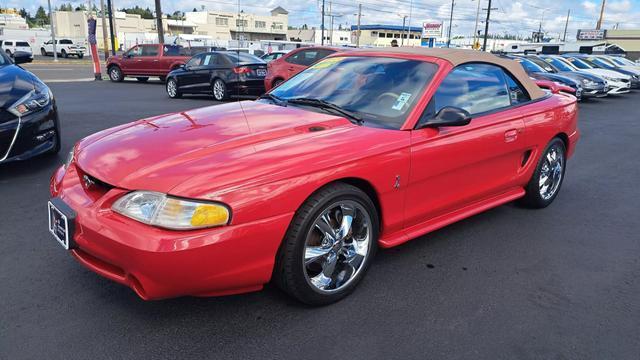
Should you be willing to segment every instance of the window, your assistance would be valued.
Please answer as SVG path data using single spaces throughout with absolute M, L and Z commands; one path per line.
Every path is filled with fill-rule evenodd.
M 273 29 L 280 30 L 284 29 L 283 28 L 283 24 L 281 23 L 273 23 Z
M 236 26 L 239 27 L 247 27 L 248 25 L 248 20 L 240 19 L 236 19 Z
M 140 47 L 142 48 L 141 56 L 148 57 L 158 56 L 158 47 L 154 45 L 149 45 L 151 46 L 144 46 Z
M 379 35 L 380 38 L 384 38 L 386 35 L 386 33 L 380 32 Z
M 407 34 L 405 33 L 403 33 L 402 36 L 403 39 L 407 39 Z
M 126 53 L 127 56 L 132 57 L 136 57 L 141 56 L 142 52 L 142 47 L 140 46 L 136 46 L 132 48 Z
M 400 38 L 400 34 L 397 33 L 392 35 L 394 36 L 392 37 L 396 38 Z
M 185 66 L 187 68 L 192 68 L 201 66 L 203 64 L 204 54 L 200 54 L 195 56 L 188 61 Z
M 13 42 L 11 41 L 7 41 L 3 44 L 6 46 L 13 46 Z
M 391 33 L 386 33 L 386 38 L 392 38 L 393 36 L 393 34 Z
M 17 43 L 16 41 L 16 46 L 27 47 L 29 46 L 28 42 L 22 42 L 18 41 Z
M 436 91 L 427 110 L 429 112 L 427 119 L 431 118 L 443 108 L 449 106 L 461 108 L 467 111 L 472 115 L 486 112 L 510 106 L 511 104 L 511 99 L 507 89 L 505 75 L 502 69 L 494 65 L 469 63 L 461 65 L 457 67 L 447 75 Z
M 60 44 L 65 44 L 70 45 L 74 43 L 70 40 L 68 39 L 62 39 L 61 41 L 60 39 Z
M 266 22 L 264 21 L 255 21 L 254 26 L 256 28 L 266 28 Z
M 182 46 L 176 45 L 164 45 L 163 50 L 164 57 L 165 56 L 173 56 L 186 55 L 185 51 L 187 51 L 187 48 L 183 48 Z
M 216 16 L 215 21 L 216 26 L 222 26 L 227 27 L 228 25 L 228 18 L 218 17 L 217 18 Z
M 506 81 L 509 92 L 509 96 L 511 101 L 511 105 L 515 105 L 527 102 L 531 100 L 528 94 L 520 84 L 509 74 L 503 71 Z
M 203 58 L 204 56 L 201 66 L 208 66 L 212 67 L 214 66 L 218 66 L 222 64 L 221 57 L 219 54 L 213 53 L 205 53 L 207 54 L 202 54 Z
M 302 50 L 294 54 L 286 59 L 287 62 L 299 65 L 308 66 L 325 57 L 334 52 L 335 51 L 323 49 L 311 49 L 309 50 Z
M 364 121 L 363 126 L 397 129 L 401 127 L 433 77 L 437 70 L 437 65 L 428 62 L 395 58 L 347 56 L 323 60 L 301 72 L 273 90 L 272 94 L 284 99 L 301 98 L 310 98 L 324 100 L 359 115 Z M 304 107 L 312 111 L 323 111 L 316 108 Z

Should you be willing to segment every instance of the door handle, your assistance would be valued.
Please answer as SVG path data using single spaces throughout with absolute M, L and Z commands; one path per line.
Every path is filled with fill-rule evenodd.
M 512 142 L 516 140 L 519 132 L 517 129 L 511 129 L 506 131 L 505 132 L 504 134 L 505 142 Z

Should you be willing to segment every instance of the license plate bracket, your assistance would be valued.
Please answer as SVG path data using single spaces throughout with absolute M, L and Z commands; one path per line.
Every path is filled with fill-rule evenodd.
M 53 198 L 48 203 L 48 215 L 49 231 L 60 245 L 69 250 L 75 247 L 75 243 L 73 240 L 73 236 L 75 232 L 75 221 L 76 213 L 65 203 L 59 198 Z

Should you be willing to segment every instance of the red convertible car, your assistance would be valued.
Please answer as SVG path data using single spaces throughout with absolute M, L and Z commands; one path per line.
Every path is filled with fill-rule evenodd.
M 315 305 L 331 303 L 349 294 L 364 277 L 378 247 L 393 247 L 464 218 L 515 200 L 534 208 L 546 208 L 557 196 L 564 178 L 567 159 L 573 154 L 579 137 L 576 100 L 573 96 L 543 92 L 531 81 L 517 62 L 481 52 L 447 49 L 393 48 L 359 50 L 327 57 L 255 101 L 243 101 L 149 118 L 99 132 L 78 142 L 65 164 L 55 171 L 50 183 L 49 231 L 80 263 L 101 275 L 130 287 L 144 300 L 186 295 L 209 296 L 256 291 L 271 280 L 297 299 Z

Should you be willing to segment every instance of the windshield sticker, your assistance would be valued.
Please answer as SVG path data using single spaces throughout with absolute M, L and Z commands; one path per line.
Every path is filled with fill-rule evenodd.
M 209 65 L 211 57 L 211 55 L 206 55 L 204 60 L 203 65 Z
M 392 108 L 394 110 L 398 110 L 398 111 L 402 109 L 408 101 L 410 99 L 411 95 L 412 94 L 408 93 L 403 92 L 398 98 L 396 102 Z
M 321 61 L 310 67 L 312 69 L 316 69 L 316 70 L 320 69 L 324 69 L 342 61 L 344 59 L 339 57 L 334 57 L 336 58 L 331 58 L 325 59 Z

